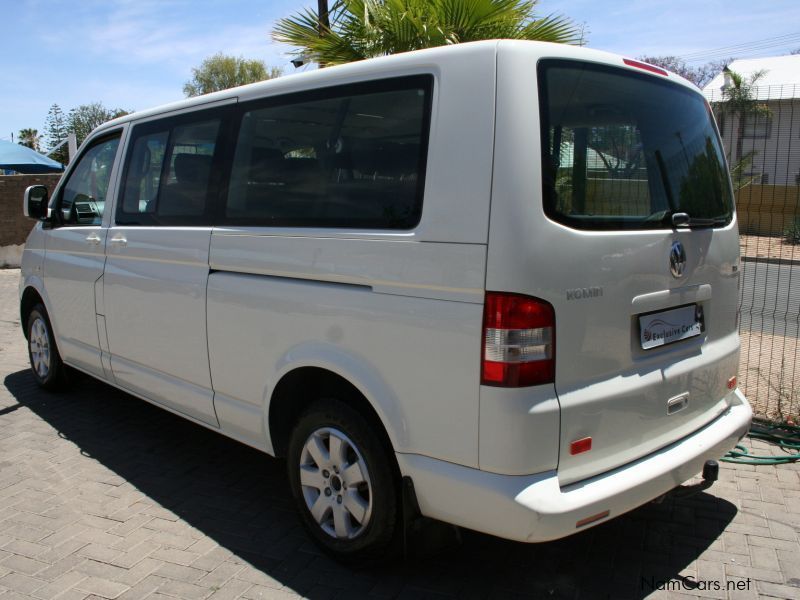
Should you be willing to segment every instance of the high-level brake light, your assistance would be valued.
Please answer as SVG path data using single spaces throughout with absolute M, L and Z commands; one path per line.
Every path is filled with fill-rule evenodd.
M 484 313 L 484 338 L 481 382 L 485 385 L 508 387 L 522 387 L 554 382 L 555 366 L 555 319 L 553 307 L 547 302 L 533 297 L 501 292 L 487 292 Z
M 646 63 L 627 58 L 623 58 L 624 64 L 664 76 L 668 76 L 669 74 L 667 71 L 659 67 Z

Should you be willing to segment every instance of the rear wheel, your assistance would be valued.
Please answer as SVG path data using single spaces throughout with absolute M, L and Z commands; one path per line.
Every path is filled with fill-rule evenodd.
M 45 389 L 53 391 L 64 388 L 66 381 L 66 368 L 62 361 L 56 345 L 51 326 L 46 310 L 42 304 L 36 304 L 29 313 L 27 323 L 27 336 L 30 364 L 35 378 L 38 384 Z
M 314 403 L 300 418 L 291 436 L 287 460 L 290 484 L 303 524 L 318 544 L 339 559 L 351 561 L 381 558 L 388 551 L 398 527 L 398 486 L 388 450 L 364 418 L 349 406 L 338 400 L 326 399 Z

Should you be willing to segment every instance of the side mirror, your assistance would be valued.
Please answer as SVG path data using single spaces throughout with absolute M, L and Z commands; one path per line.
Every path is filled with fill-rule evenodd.
M 42 185 L 34 185 L 28 187 L 24 193 L 23 212 L 26 217 L 42 220 L 47 218 L 48 212 L 48 190 L 46 186 Z

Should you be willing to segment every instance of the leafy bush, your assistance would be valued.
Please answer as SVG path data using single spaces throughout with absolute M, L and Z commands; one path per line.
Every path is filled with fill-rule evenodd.
M 800 216 L 798 216 L 794 218 L 794 220 L 784 231 L 784 238 L 787 243 L 795 245 L 800 245 Z

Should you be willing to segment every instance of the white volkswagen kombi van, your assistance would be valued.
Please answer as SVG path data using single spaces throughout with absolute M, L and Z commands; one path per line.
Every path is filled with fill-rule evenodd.
M 602 52 L 547 43 L 488 41 L 402 54 L 254 84 L 129 115 L 95 129 L 52 194 L 37 186 L 26 191 L 25 210 L 40 219 L 27 240 L 20 284 L 21 312 L 35 379 L 48 390 L 62 384 L 69 366 L 286 461 L 292 493 L 311 536 L 339 557 L 374 556 L 389 546 L 401 523 L 403 489 L 410 490 L 422 515 L 511 539 L 532 542 L 567 536 L 635 508 L 677 487 L 735 444 L 748 429 L 752 409 L 736 385 L 739 345 L 737 332 L 738 236 L 729 176 L 709 105 L 691 84 L 658 68 Z

